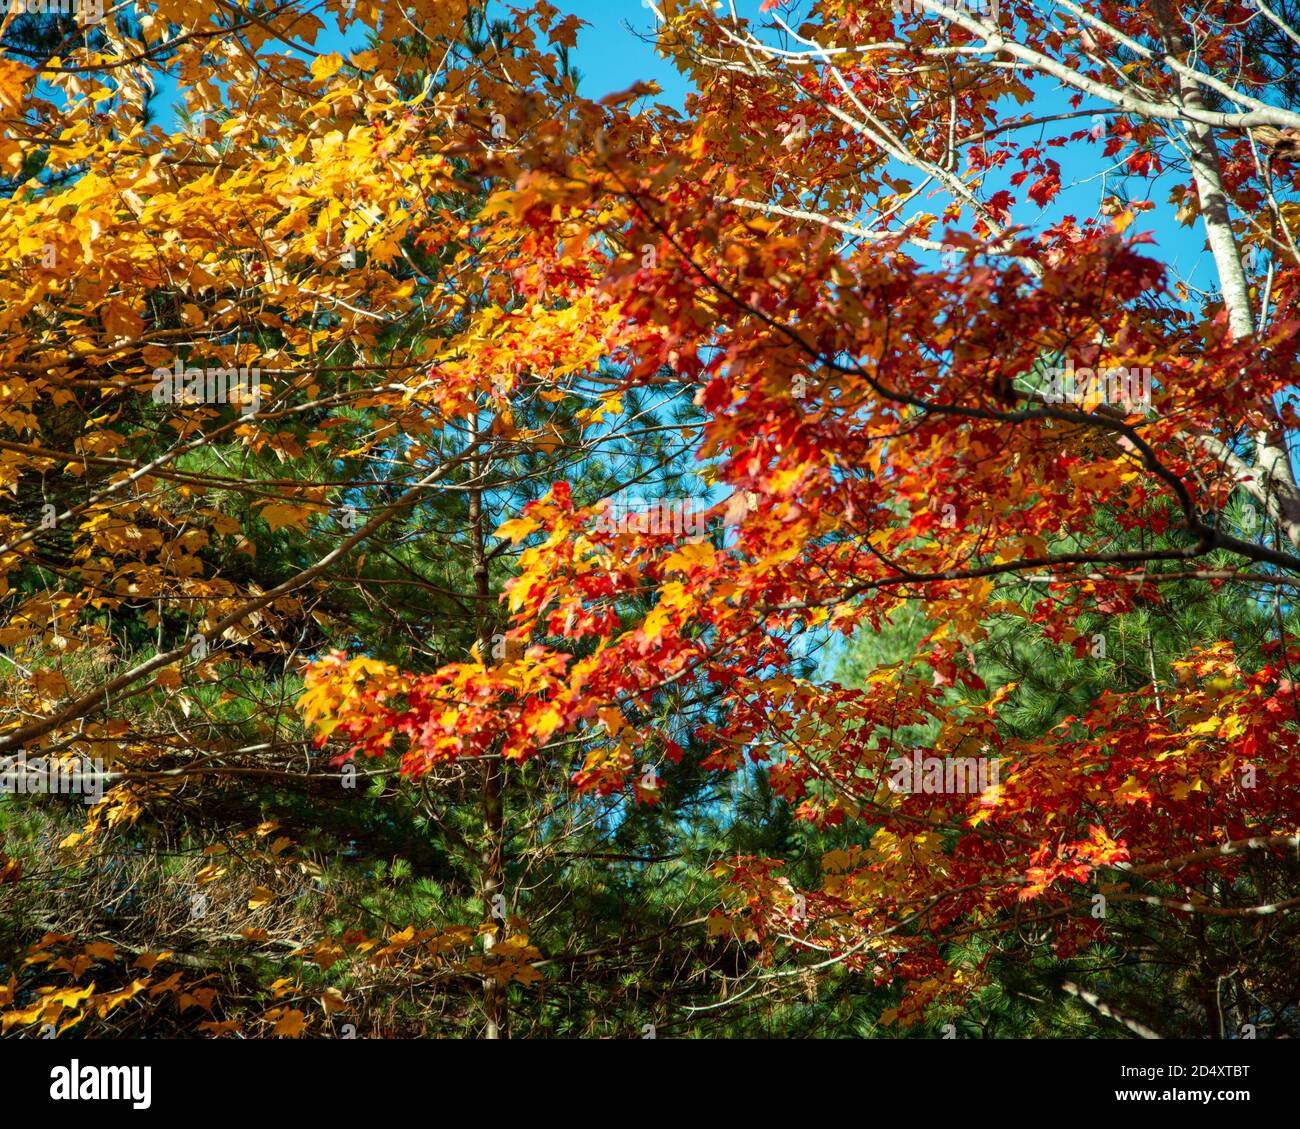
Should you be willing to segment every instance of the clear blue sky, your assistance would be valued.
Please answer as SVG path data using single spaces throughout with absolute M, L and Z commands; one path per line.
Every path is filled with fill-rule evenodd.
M 677 107 L 682 105 L 688 89 L 687 84 L 669 61 L 659 57 L 647 39 L 655 27 L 654 14 L 639 0 L 550 0 L 563 12 L 576 15 L 592 24 L 580 34 L 574 60 L 583 77 L 581 90 L 586 96 L 596 98 L 628 87 L 637 81 L 654 80 L 664 89 L 661 100 Z

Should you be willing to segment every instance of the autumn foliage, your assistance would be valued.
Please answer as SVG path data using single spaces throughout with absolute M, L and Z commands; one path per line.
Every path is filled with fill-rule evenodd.
M 0 55 L 0 162 L 8 191 L 0 221 L 0 479 L 14 500 L 0 519 L 8 666 L 2 747 L 101 756 L 119 775 L 61 850 L 75 859 L 248 771 L 395 772 L 402 790 L 476 805 L 474 919 L 292 938 L 282 951 L 311 965 L 228 1005 L 148 951 L 110 991 L 91 966 L 124 957 L 94 937 L 46 936 L 31 952 L 48 979 L 0 985 L 5 1025 L 74 1022 L 169 993 L 210 1032 L 304 1033 L 310 996 L 327 1020 L 345 1004 L 329 973 L 437 975 L 480 991 L 489 1035 L 530 1009 L 564 955 L 542 947 L 510 868 L 548 847 L 512 848 L 513 817 L 540 835 L 554 813 L 672 806 L 675 772 L 739 780 L 755 770 L 822 847 L 814 882 L 777 856 L 720 852 L 699 870 L 709 890 L 698 955 L 729 944 L 768 1000 L 846 974 L 890 993 L 879 1024 L 903 1031 L 970 1004 L 1017 951 L 1077 962 L 1101 947 L 1218 923 L 1285 952 L 1300 899 L 1300 738 L 1290 600 L 1300 574 L 1300 492 L 1293 472 L 1298 179 L 1277 137 L 1300 126 L 1300 106 L 1279 75 L 1280 21 L 1247 2 L 1068 5 L 1004 0 L 996 15 L 941 0 L 762 4 L 745 13 L 669 0 L 652 8 L 657 43 L 691 83 L 684 107 L 665 105 L 651 83 L 588 99 L 565 63 L 580 23 L 544 1 L 514 12 L 507 36 L 473 44 L 466 0 L 387 6 L 329 0 L 312 10 L 158 4 L 136 27 L 117 17 L 58 58 Z M 1194 987 L 1203 1034 L 1294 1023 L 1295 1003 L 1248 954 L 1217 967 L 1205 948 L 1197 984 L 1236 977 L 1231 1010 Z M 156 405 L 153 372 L 180 357 L 209 366 L 258 366 L 260 404 Z M 459 642 L 422 651 L 373 625 L 403 616 L 400 582 L 459 590 Z M 239 854 L 250 906 L 321 864 L 266 827 Z M 849 681 L 807 657 L 892 633 L 919 614 L 917 645 Z M 444 531 L 447 574 L 372 571 L 423 522 Z M 140 114 L 164 58 L 193 117 L 173 132 Z M 1027 724 L 1034 671 L 1109 670 L 1122 649 L 1121 677 L 1057 676 L 1062 699 Z M 292 50 L 351 18 L 370 40 L 352 54 Z M 303 681 L 247 715 L 221 711 L 267 676 Z M 1200 598 L 1228 601 L 1264 633 L 1181 615 Z M 1172 231 L 1199 249 L 1214 284 L 1182 277 L 1167 250 Z M 627 510 L 627 491 L 670 471 L 669 508 Z M 1106 167 L 1121 192 L 1100 197 L 1078 170 Z M 982 770 L 979 788 L 954 786 L 951 761 Z M 624 459 L 652 449 L 656 467 L 621 478 Z M 1003 637 L 1030 648 L 994 661 Z M 259 556 L 296 551 L 260 576 Z

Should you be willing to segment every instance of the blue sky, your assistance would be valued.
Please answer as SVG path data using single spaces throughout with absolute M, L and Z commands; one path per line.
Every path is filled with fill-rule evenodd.
M 583 76 L 582 90 L 585 95 L 597 98 L 628 87 L 638 80 L 654 80 L 665 90 L 660 100 L 680 108 L 688 91 L 687 84 L 668 60 L 660 58 L 645 39 L 653 30 L 655 22 L 652 12 L 638 0 L 550 0 L 563 12 L 573 14 L 592 23 L 580 35 L 574 59 Z

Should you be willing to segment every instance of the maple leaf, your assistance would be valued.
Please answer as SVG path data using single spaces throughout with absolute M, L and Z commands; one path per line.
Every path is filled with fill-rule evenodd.
M 297 1009 L 284 1009 L 277 1015 L 268 1012 L 267 1019 L 275 1018 L 275 1023 L 272 1033 L 273 1037 L 290 1038 L 298 1038 L 304 1033 L 307 1023 L 306 1014 Z
M 314 507 L 300 506 L 290 504 L 274 503 L 264 507 L 260 512 L 262 517 L 274 531 L 288 527 L 307 532 L 309 519 L 316 511 Z

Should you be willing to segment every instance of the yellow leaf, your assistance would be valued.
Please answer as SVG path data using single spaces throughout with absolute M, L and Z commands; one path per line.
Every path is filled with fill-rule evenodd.
M 613 706 L 600 708 L 597 712 L 600 720 L 609 735 L 616 736 L 626 723 L 620 710 Z
M 701 541 L 688 543 L 666 558 L 663 564 L 664 570 L 673 569 L 684 571 L 695 565 L 711 566 L 715 559 L 715 552 L 713 546 L 707 541 Z
M 322 83 L 339 71 L 344 61 L 340 55 L 336 53 L 317 57 L 310 65 L 310 70 L 314 78 Z
M 671 619 L 671 611 L 660 604 L 646 617 L 642 629 L 647 642 L 651 642 L 660 637 Z
M 1120 787 L 1113 792 L 1113 798 L 1122 803 L 1135 803 L 1142 799 L 1150 799 L 1150 794 L 1137 781 L 1135 777 L 1129 776 Z
M 32 678 L 32 683 L 37 691 L 41 694 L 53 697 L 60 697 L 68 692 L 68 684 L 62 674 L 55 671 L 37 671 Z
M 540 742 L 546 741 L 555 730 L 559 728 L 563 721 L 562 714 L 553 706 L 548 706 L 537 718 L 533 723 L 533 735 Z
M 307 533 L 307 521 L 314 511 L 309 507 L 297 506 L 286 504 L 271 504 L 261 509 L 261 515 L 268 523 L 273 531 L 286 527 L 292 527 Z
M 305 1014 L 297 1009 L 288 1009 L 278 1020 L 272 1034 L 277 1037 L 285 1037 L 296 1038 L 301 1035 L 305 1027 Z
M 540 523 L 531 518 L 521 517 L 503 523 L 496 531 L 496 536 L 509 538 L 513 544 L 516 544 L 529 534 L 540 527 Z
M 589 423 L 593 424 L 601 422 L 605 415 L 618 415 L 624 410 L 621 396 L 615 394 L 608 397 L 597 406 L 577 412 L 576 418 L 579 422 L 585 424 Z

